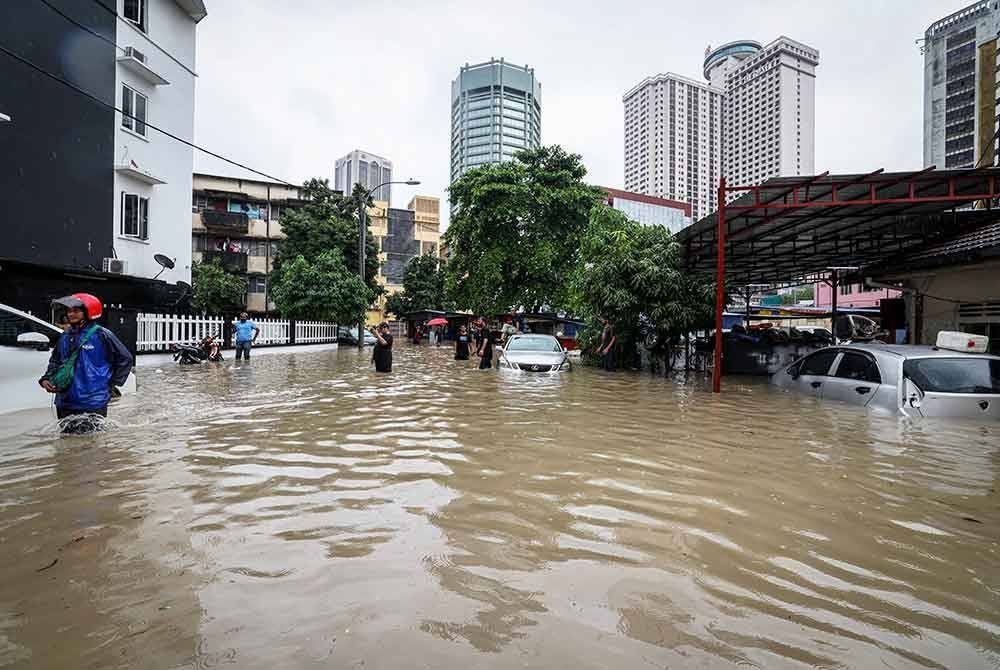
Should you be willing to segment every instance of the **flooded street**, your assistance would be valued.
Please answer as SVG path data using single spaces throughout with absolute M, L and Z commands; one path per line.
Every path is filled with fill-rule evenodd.
M 558 378 L 475 371 L 473 362 L 453 362 L 451 349 L 402 346 L 391 375 L 376 375 L 354 349 L 258 356 L 247 364 L 139 367 L 140 393 L 112 407 L 117 429 L 94 436 L 61 438 L 45 415 L 27 433 L 3 435 L 0 463 L 0 667 L 308 668 L 999 668 L 1000 656 L 1000 426 L 883 418 L 774 391 L 761 380 L 725 379 L 722 398 L 711 396 L 706 379 L 669 379 L 580 368 Z

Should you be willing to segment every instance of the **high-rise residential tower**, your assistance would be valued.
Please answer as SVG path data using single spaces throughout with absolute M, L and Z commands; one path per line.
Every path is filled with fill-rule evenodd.
M 815 69 L 819 61 L 819 51 L 783 36 L 762 47 L 751 41 L 732 42 L 709 52 L 704 61 L 705 78 L 721 83 L 724 92 L 722 173 L 729 185 L 755 185 L 777 176 L 811 175 L 814 169 L 815 131 Z
M 625 190 L 688 203 L 695 221 L 713 211 L 720 171 L 722 148 L 722 91 L 709 85 L 671 73 L 646 78 L 624 95 L 625 117 Z
M 335 168 L 334 189 L 343 192 L 346 196 L 352 193 L 355 184 L 360 184 L 366 189 L 371 189 L 392 180 L 393 168 L 391 161 L 376 155 L 358 150 L 355 150 L 336 161 Z M 373 199 L 379 201 L 390 202 L 391 187 L 387 185 L 379 188 L 372 195 Z
M 999 16 L 996 0 L 981 0 L 933 23 L 926 31 L 922 45 L 924 57 L 924 99 L 923 154 L 925 166 L 935 165 L 940 168 L 967 168 L 994 164 L 996 152 L 997 33 Z
M 536 79 L 534 69 L 510 64 L 503 59 L 492 59 L 487 62 L 462 67 L 457 78 L 452 82 L 451 105 L 451 181 L 456 180 L 467 168 L 511 159 L 516 151 L 527 148 L 538 148 L 541 144 L 540 122 L 541 116 L 541 83 Z

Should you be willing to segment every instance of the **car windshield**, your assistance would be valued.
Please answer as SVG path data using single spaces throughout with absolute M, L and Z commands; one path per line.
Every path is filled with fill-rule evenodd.
M 562 347 L 556 339 L 548 337 L 519 337 L 511 340 L 506 347 L 507 351 L 523 351 L 546 352 L 553 353 L 562 351 Z
M 903 367 L 904 375 L 925 392 L 984 394 L 1000 394 L 1000 360 L 968 357 L 958 358 L 935 357 L 905 360 Z

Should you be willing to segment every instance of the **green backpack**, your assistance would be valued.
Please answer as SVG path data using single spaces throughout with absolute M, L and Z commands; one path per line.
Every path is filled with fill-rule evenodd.
M 76 362 L 80 351 L 84 345 L 98 328 L 98 324 L 93 324 L 83 335 L 78 345 L 62 364 L 51 373 L 44 377 L 60 392 L 64 392 L 69 389 L 74 379 Z

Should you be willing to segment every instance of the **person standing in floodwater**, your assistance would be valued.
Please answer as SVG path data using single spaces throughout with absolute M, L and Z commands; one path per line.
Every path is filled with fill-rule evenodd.
M 54 394 L 58 418 L 77 417 L 81 419 L 63 424 L 63 433 L 82 433 L 95 431 L 100 426 L 96 416 L 105 417 L 111 398 L 119 393 L 117 387 L 125 385 L 134 364 L 132 354 L 113 333 L 97 324 L 104 310 L 101 301 L 95 296 L 83 292 L 53 300 L 53 307 L 64 310 L 68 326 L 52 352 L 46 372 L 38 382 L 48 392 Z
M 392 368 L 392 351 L 393 337 L 386 322 L 383 322 L 376 327 L 371 329 L 371 333 L 375 336 L 376 340 L 373 350 L 373 360 L 376 371 L 386 373 L 391 372 Z
M 259 335 L 260 329 L 250 320 L 246 312 L 241 312 L 235 326 L 235 344 L 236 360 L 240 360 L 242 354 L 246 360 L 250 360 L 250 350 Z
M 459 326 L 456 338 L 455 360 L 469 360 L 470 356 L 470 342 L 471 338 L 465 325 Z
M 488 369 L 492 368 L 493 351 L 495 342 L 495 336 L 486 323 L 482 320 L 481 324 L 482 330 L 482 337 L 480 347 L 477 352 L 481 359 L 479 369 Z

